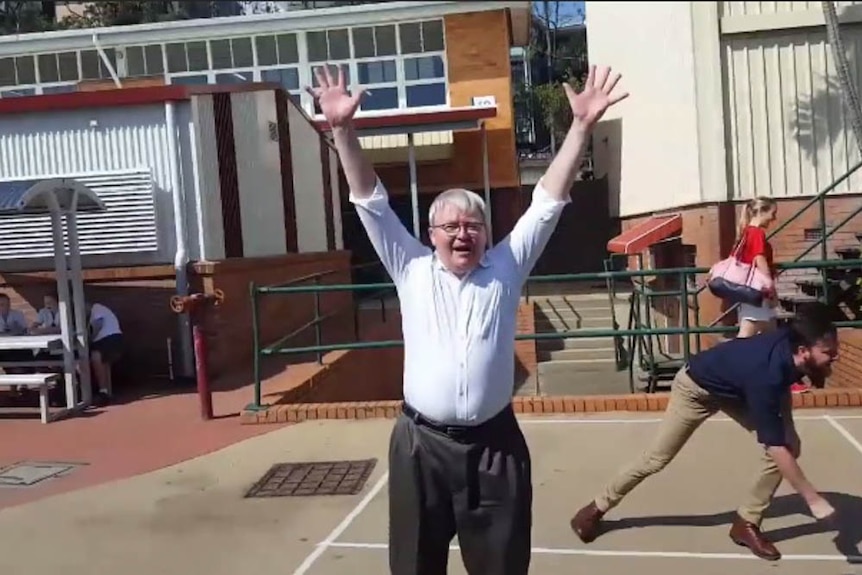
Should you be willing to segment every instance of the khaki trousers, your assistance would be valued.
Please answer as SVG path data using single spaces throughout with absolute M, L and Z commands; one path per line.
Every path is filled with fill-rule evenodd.
M 666 413 L 651 446 L 631 465 L 620 472 L 604 489 L 595 502 L 600 510 L 607 511 L 618 505 L 625 496 L 647 478 L 659 472 L 669 464 L 699 426 L 711 416 L 721 411 L 751 432 L 755 432 L 744 405 L 738 402 L 712 396 L 705 390 L 697 385 L 684 368 L 675 375 Z M 762 518 L 782 480 L 782 475 L 764 448 L 760 463 L 761 467 L 745 502 L 737 511 L 744 520 L 759 526 Z M 799 456 L 801 443 L 793 422 L 792 413 L 792 399 L 789 390 L 782 407 L 789 447 L 794 456 Z

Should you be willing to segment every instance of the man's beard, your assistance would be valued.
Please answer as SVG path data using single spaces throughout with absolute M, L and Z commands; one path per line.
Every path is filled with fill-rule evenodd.
M 826 381 L 831 373 L 831 366 L 819 367 L 810 364 L 806 364 L 803 371 L 810 380 L 813 387 L 820 388 L 825 387 Z

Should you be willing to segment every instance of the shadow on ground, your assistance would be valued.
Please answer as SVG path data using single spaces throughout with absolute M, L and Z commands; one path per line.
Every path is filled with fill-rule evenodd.
M 775 543 L 820 533 L 835 532 L 834 542 L 837 552 L 847 557 L 849 563 L 862 564 L 858 547 L 862 539 L 862 498 L 844 493 L 827 492 L 822 495 L 835 507 L 837 518 L 832 522 L 817 522 L 812 519 L 810 523 L 770 530 L 767 523 L 770 518 L 794 515 L 805 515 L 810 517 L 810 512 L 802 499 L 796 494 L 776 497 L 767 513 L 763 526 L 764 534 Z M 724 525 L 730 526 L 735 516 L 735 511 L 704 515 L 681 515 L 647 516 L 603 521 L 603 532 L 657 526 L 710 527 Z

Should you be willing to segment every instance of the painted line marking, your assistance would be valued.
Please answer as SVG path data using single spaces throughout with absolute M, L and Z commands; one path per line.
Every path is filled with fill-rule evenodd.
M 531 549 L 532 554 L 571 556 L 622 557 L 645 558 L 671 558 L 694 559 L 725 559 L 765 561 L 749 553 L 705 553 L 683 552 L 647 551 L 599 550 L 556 548 L 535 547 Z M 782 555 L 782 561 L 834 561 L 851 562 L 862 561 L 862 555 L 847 556 L 838 554 L 799 554 L 797 555 Z M 381 550 L 388 549 L 388 544 L 379 543 L 331 542 L 328 547 L 337 548 Z M 458 550 L 459 546 L 450 544 L 450 550 Z
M 370 491 L 364 497 L 344 518 L 339 525 L 334 528 L 330 533 L 322 542 L 318 543 L 314 550 L 308 555 L 300 566 L 294 571 L 294 575 L 301 575 L 307 572 L 325 551 L 329 547 L 333 545 L 335 541 L 364 510 L 370 503 L 387 484 L 389 476 L 388 469 L 380 478 Z
M 828 415 L 824 416 L 825 420 L 845 438 L 861 455 L 862 453 L 862 443 L 857 439 L 842 425 L 838 422 L 836 417 Z

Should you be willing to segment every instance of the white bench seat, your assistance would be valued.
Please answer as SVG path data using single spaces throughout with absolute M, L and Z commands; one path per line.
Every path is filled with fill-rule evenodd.
M 0 388 L 9 388 L 19 386 L 34 387 L 38 387 L 40 399 L 40 411 L 42 424 L 50 422 L 48 394 L 50 386 L 60 380 L 63 374 L 51 373 L 27 373 L 25 374 L 0 374 Z

